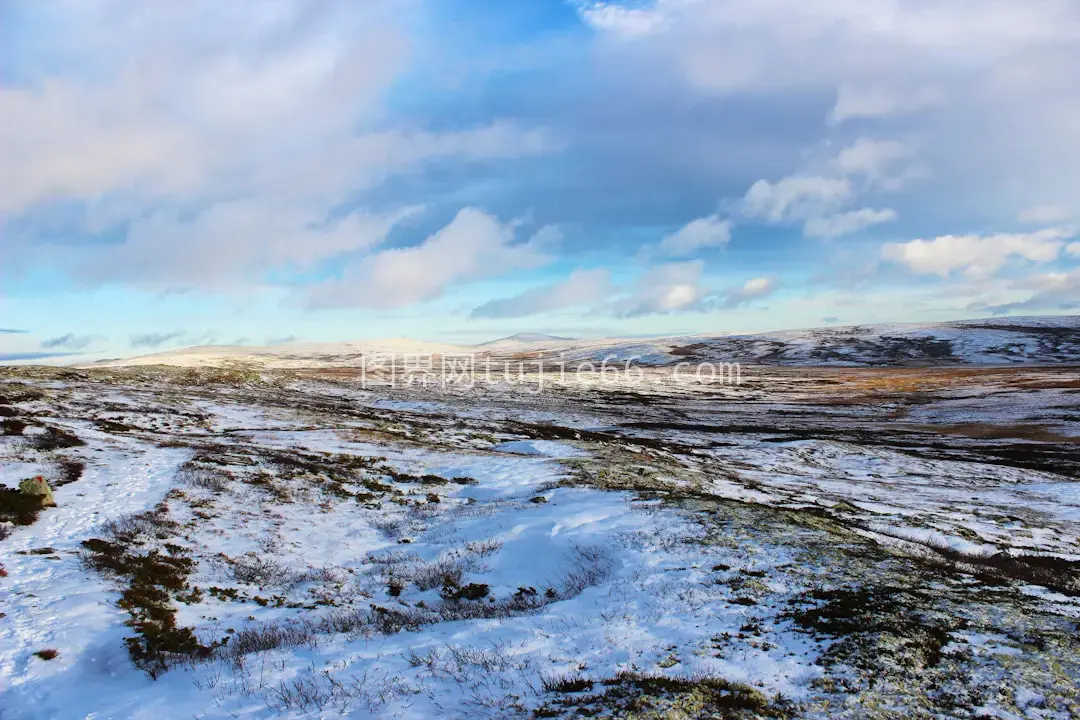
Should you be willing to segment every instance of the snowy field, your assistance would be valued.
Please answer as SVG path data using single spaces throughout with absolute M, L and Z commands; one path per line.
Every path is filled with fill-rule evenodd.
M 782 368 L 746 365 L 743 384 L 565 384 L 538 393 L 528 382 L 463 389 L 362 387 L 354 374 L 324 370 L 7 369 L 0 380 L 0 514 L 0 718 L 23 718 L 524 717 L 743 718 L 1067 718 L 1080 716 L 1080 371 L 1068 367 L 916 369 Z M 24 509 L 10 489 L 38 473 L 50 480 L 58 507 Z

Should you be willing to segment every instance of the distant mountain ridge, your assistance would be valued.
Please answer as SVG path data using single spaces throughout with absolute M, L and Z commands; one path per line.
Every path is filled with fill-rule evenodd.
M 748 364 L 855 367 L 960 365 L 983 366 L 1051 364 L 1080 364 L 1080 316 L 1055 316 L 982 319 L 920 324 L 876 324 L 736 335 L 710 334 L 648 338 L 573 339 L 527 332 L 469 347 L 411 340 L 376 340 L 347 343 L 300 344 L 266 347 L 197 347 L 95 364 L 99 367 L 145 365 L 217 366 L 238 361 L 270 368 L 358 367 L 366 356 L 393 354 L 470 354 L 500 359 L 557 358 L 570 362 L 625 362 L 629 360 L 642 365 L 672 365 L 682 362 L 738 362 Z
M 1048 318 L 1005 318 L 921 324 L 862 325 L 719 337 L 690 337 L 685 344 L 671 346 L 668 353 L 688 360 L 698 358 L 782 365 L 889 366 L 920 365 L 1080 364 L 1080 315 Z
M 638 355 L 638 363 L 661 365 L 682 362 L 729 362 L 789 366 L 883 367 L 953 365 L 995 366 L 1017 364 L 1080 364 L 1080 316 L 1055 316 L 981 319 L 917 324 L 883 324 L 817 328 L 752 334 L 683 336 L 636 341 L 584 341 L 567 352 L 567 359 L 599 361 L 606 357 L 621 362 Z
M 526 344 L 552 342 L 573 342 L 572 338 L 551 335 L 539 333 L 518 333 L 513 335 L 482 343 L 477 344 L 476 347 L 485 347 L 494 345 L 515 343 L 522 344 Z

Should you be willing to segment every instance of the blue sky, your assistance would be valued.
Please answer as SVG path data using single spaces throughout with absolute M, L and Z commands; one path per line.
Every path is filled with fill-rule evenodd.
M 1011 314 L 1071 313 L 1080 309 L 1080 76 L 1080 6 L 1070 0 L 1033 3 L 899 0 L 637 0 L 630 2 L 419 0 L 144 3 L 136 0 L 0 0 L 0 327 L 24 332 L 0 332 L 0 359 L 113 357 L 202 343 L 257 344 L 399 336 L 468 343 L 522 331 L 581 336 L 771 330 L 836 323 L 913 322 Z

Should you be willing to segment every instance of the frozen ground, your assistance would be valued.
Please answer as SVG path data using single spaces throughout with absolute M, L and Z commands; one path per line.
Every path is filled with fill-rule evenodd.
M 536 717 L 1067 718 L 1080 715 L 1080 453 L 1080 372 L 1069 367 L 929 370 L 791 369 L 746 366 L 742 386 L 654 381 L 550 385 L 540 394 L 530 382 L 473 388 L 361 387 L 356 372 L 186 369 L 8 370 L 0 381 L 0 486 L 37 474 L 49 477 L 59 506 L 21 517 L 5 492 L 0 552 L 0 718 Z

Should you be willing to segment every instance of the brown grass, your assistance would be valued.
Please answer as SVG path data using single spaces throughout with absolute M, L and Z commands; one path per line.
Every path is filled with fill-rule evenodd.
M 905 425 L 907 428 L 935 433 L 979 439 L 1019 439 L 1043 442 L 1080 444 L 1080 437 L 1063 435 L 1041 424 L 998 424 L 976 423 L 962 423 L 949 425 L 923 425 L 917 424 Z

